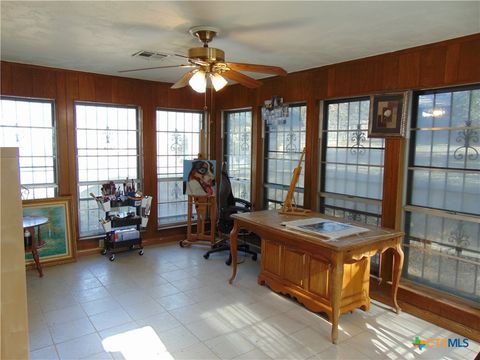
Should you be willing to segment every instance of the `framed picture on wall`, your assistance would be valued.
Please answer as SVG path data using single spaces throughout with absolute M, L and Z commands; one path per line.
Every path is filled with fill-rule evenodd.
M 28 251 L 32 246 L 32 241 L 36 242 L 40 262 L 42 265 L 76 261 L 76 246 L 74 236 L 74 220 L 71 214 L 71 197 L 58 197 L 49 199 L 27 200 L 23 201 L 23 219 L 25 250 L 25 258 L 27 265 L 33 264 L 32 252 Z
M 400 93 L 395 93 L 372 95 L 370 99 L 369 133 L 369 137 L 375 138 L 394 137 L 405 137 L 408 102 L 408 92 L 402 92 Z

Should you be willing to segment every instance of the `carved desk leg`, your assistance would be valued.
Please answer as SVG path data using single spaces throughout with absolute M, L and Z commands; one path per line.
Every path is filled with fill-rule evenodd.
M 230 234 L 230 249 L 232 257 L 232 275 L 230 279 L 229 278 L 229 282 L 231 285 L 236 276 L 237 270 L 237 239 L 239 228 L 239 226 L 237 220 L 234 220 L 234 225 L 232 230 Z
M 341 300 L 341 294 L 343 286 L 343 279 L 344 267 L 343 260 L 340 255 L 337 255 L 334 266 L 333 271 L 331 303 L 332 307 L 332 323 L 331 338 L 333 344 L 337 344 L 338 338 L 338 326 L 340 314 Z
M 404 254 L 399 240 L 394 249 L 394 265 L 392 279 L 392 293 L 393 303 L 398 315 L 401 311 L 397 301 L 397 295 L 399 283 L 403 266 Z

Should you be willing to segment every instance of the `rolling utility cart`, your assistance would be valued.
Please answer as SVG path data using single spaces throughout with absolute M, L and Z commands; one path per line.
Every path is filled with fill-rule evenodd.
M 137 250 L 139 255 L 143 255 L 144 251 L 142 245 L 141 230 L 147 226 L 151 203 L 152 198 L 150 196 L 140 197 L 129 197 L 123 196 L 119 198 L 113 198 L 110 196 L 95 196 L 92 194 L 101 210 L 105 211 L 105 217 L 99 220 L 105 232 L 104 247 L 100 254 L 108 256 L 110 261 L 115 261 L 116 251 Z

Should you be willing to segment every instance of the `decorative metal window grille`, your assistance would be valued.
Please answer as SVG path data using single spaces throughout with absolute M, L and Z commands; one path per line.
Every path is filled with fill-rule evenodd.
M 265 147 L 264 206 L 270 209 L 280 208 L 287 194 L 289 186 L 291 182 L 293 171 L 297 166 L 306 141 L 306 105 L 290 105 L 289 110 L 288 117 L 285 123 L 281 123 L 271 126 L 266 125 L 265 130 Z M 304 168 L 299 178 L 295 192 L 295 201 L 297 205 L 303 206 Z
M 251 168 L 252 122 L 252 114 L 250 110 L 244 110 L 240 111 L 230 111 L 225 113 L 224 128 L 224 160 L 227 166 L 227 170 L 232 186 L 232 190 L 235 197 L 250 201 L 251 199 Z
M 369 107 L 370 103 L 368 99 L 354 99 L 352 100 L 341 100 L 327 103 L 322 133 L 322 171 L 320 201 L 322 212 L 330 215 L 379 226 L 381 221 L 381 206 L 383 182 L 384 139 L 371 139 L 367 137 L 368 131 Z M 372 259 L 372 273 L 378 274 L 378 255 Z
M 57 193 L 57 155 L 56 132 L 54 116 L 54 101 L 37 100 L 2 97 L 0 101 L 0 147 L 19 147 L 20 180 L 22 187 L 22 200 L 56 197 Z
M 102 184 L 112 180 L 121 190 L 124 180 L 134 181 L 138 190 L 140 185 L 139 124 L 137 108 L 128 107 L 81 103 L 75 103 L 75 110 L 77 154 L 78 184 L 79 220 L 80 238 L 102 234 L 103 230 L 98 221 L 104 214 L 99 210 L 95 201 L 91 198 L 90 193 L 100 194 Z
M 157 164 L 158 198 L 157 206 L 158 212 L 158 224 L 161 226 L 183 223 L 187 221 L 187 196 L 183 194 L 183 161 L 197 158 L 200 150 L 200 133 L 203 123 L 203 112 L 191 112 L 176 110 L 157 110 L 156 116 L 157 120 Z
M 408 175 L 404 246 L 405 250 L 404 277 L 432 287 L 445 290 L 476 301 L 480 301 L 480 163 L 480 143 L 479 139 L 480 127 L 480 85 L 471 87 L 431 91 L 415 94 L 413 107 L 414 115 L 412 121 Z
M 369 99 L 357 99 L 352 100 L 331 102 L 327 104 L 323 129 L 322 173 L 321 188 L 321 208 L 324 212 L 353 220 L 376 225 L 380 225 L 383 181 L 384 139 L 372 139 L 368 137 Z

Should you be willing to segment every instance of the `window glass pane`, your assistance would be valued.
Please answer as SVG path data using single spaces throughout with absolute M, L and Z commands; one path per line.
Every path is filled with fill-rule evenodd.
M 321 206 L 321 211 L 326 214 L 364 223 L 379 226 L 381 222 L 381 206 L 383 183 L 384 139 L 368 139 L 369 100 L 356 99 L 352 100 L 342 100 L 328 103 L 324 123 L 322 142 L 323 148 L 322 173 L 321 189 L 322 193 Z M 371 273 L 378 275 L 378 255 L 372 258 Z
M 322 211 L 330 208 L 335 216 L 346 216 L 352 219 L 357 218 L 369 223 L 373 222 L 378 223 L 381 215 L 380 205 L 376 205 L 374 213 L 369 213 L 366 208 L 361 207 L 362 202 L 349 202 L 343 201 L 338 198 L 330 199 L 328 194 L 333 195 L 337 194 L 365 199 L 382 200 L 383 179 L 384 139 L 371 139 L 367 137 L 368 133 L 369 100 L 360 100 L 340 101 L 328 104 L 325 122 L 326 126 L 323 131 L 323 141 L 322 182 L 321 187 L 324 197 Z M 376 216 L 376 221 L 370 220 L 371 216 Z
M 265 125 L 265 172 L 264 177 L 265 197 L 264 201 L 267 208 L 276 208 L 285 200 L 292 177 L 293 171 L 297 166 L 306 141 L 306 105 L 291 105 L 289 108 L 289 115 L 285 123 L 272 126 Z M 299 206 L 303 206 L 304 168 L 299 177 L 294 197 L 295 203 Z
M 1 120 L 0 125 L 0 147 L 19 147 L 20 181 L 23 188 L 22 199 L 34 199 L 54 197 L 57 193 L 56 164 L 56 132 L 53 111 L 53 102 L 37 100 L 24 100 L 8 98 L 0 98 L 0 105 Z
M 79 207 L 79 221 L 80 237 L 98 235 L 104 232 L 98 220 L 103 217 L 104 213 L 97 209 L 97 205 L 90 195 L 91 192 L 96 195 L 101 194 L 101 185 L 112 180 L 121 193 L 123 189 L 123 184 L 127 181 L 133 181 L 138 189 L 140 185 L 139 151 L 138 146 L 139 129 L 136 107 L 121 107 L 105 105 L 97 105 L 77 103 L 75 105 L 77 148 L 77 156 Z
M 186 222 L 187 218 L 187 196 L 183 194 L 183 161 L 193 159 L 197 157 L 200 151 L 200 130 L 202 127 L 203 115 L 199 112 L 173 111 L 165 110 L 157 110 L 156 116 L 157 122 L 157 164 L 158 198 L 157 206 L 158 222 L 159 226 Z
M 410 147 L 411 159 L 409 166 L 409 176 L 407 205 L 412 205 L 406 213 L 405 230 L 406 234 L 404 242 L 406 257 L 404 268 L 404 276 L 418 282 L 474 300 L 480 300 L 480 206 L 480 144 L 479 140 L 480 128 L 480 90 L 477 86 L 469 89 L 455 90 L 442 90 L 416 95 L 414 101 L 418 104 L 412 124 Z
M 251 199 L 251 154 L 252 132 L 252 115 L 249 109 L 244 111 L 234 111 L 225 113 L 224 128 L 224 161 L 227 166 L 227 170 L 232 186 L 232 191 L 235 197 L 250 201 Z

